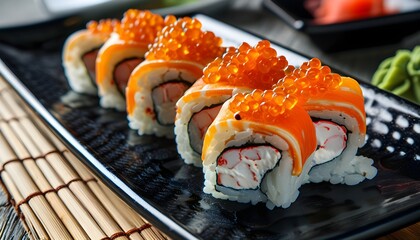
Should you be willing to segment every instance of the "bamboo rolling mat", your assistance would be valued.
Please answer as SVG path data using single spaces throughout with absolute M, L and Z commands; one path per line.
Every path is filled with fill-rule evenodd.
M 16 238 L 47 239 L 166 239 L 168 238 L 139 215 L 117 196 L 88 170 L 61 142 L 20 98 L 8 84 L 0 76 L 0 170 L 2 186 L 8 197 L 7 201 L 13 205 L 27 233 L 14 233 Z M 3 223 L 0 227 L 0 234 L 17 223 Z M 8 208 L 1 208 L 0 211 L 6 211 Z

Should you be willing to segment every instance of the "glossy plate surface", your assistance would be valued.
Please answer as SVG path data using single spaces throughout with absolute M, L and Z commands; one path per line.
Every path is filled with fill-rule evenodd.
M 100 108 L 97 98 L 75 94 L 69 90 L 61 65 L 61 49 L 51 50 L 34 49 L 22 50 L 0 45 L 0 72 L 17 90 L 20 95 L 27 101 L 78 156 L 127 202 L 159 228 L 173 238 L 229 239 L 310 239 L 375 237 L 420 220 L 420 115 L 420 107 L 366 84 L 361 83 L 365 95 L 368 129 L 368 141 L 359 153 L 375 160 L 378 174 L 373 180 L 365 181 L 356 186 L 334 185 L 327 183 L 303 185 L 297 200 L 290 208 L 267 210 L 264 204 L 252 205 L 215 199 L 209 195 L 203 193 L 203 175 L 201 169 L 184 164 L 177 153 L 175 140 L 146 136 L 140 136 L 128 128 L 125 114 Z M 254 45 L 259 38 L 199 14 L 204 27 L 224 38 L 226 45 L 237 45 L 243 41 Z M 291 64 L 300 65 L 306 58 L 279 46 L 278 54 L 285 55 Z

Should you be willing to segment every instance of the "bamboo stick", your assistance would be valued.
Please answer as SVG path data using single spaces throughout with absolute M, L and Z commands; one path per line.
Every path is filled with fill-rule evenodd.
M 60 141 L 56 135 L 51 132 L 41 120 L 41 119 L 29 111 L 29 114 L 32 120 L 40 131 L 41 131 L 56 149 L 63 153 L 63 155 L 76 170 L 79 174 L 85 181 L 90 179 L 94 176 L 80 161 L 72 152 L 68 151 L 67 147 Z M 112 203 L 112 205 L 117 207 L 118 211 L 124 214 L 131 224 L 137 227 L 145 226 L 148 222 L 144 220 L 141 216 L 125 203 L 102 182 L 98 180 L 98 183 L 103 192 L 104 193 L 95 192 L 100 190 L 97 189 L 93 192 L 97 195 L 101 194 L 101 195 L 105 194 L 109 198 Z M 167 237 L 153 226 L 145 229 L 139 234 L 145 239 L 167 239 Z M 88 183 L 89 186 L 94 185 L 95 181 L 93 181 Z M 130 237 L 133 238 L 132 234 Z M 84 168 L 85 170 L 81 169 Z
M 24 216 L 25 225 L 27 226 L 30 232 L 30 234 L 33 238 L 40 239 L 48 239 L 48 235 L 40 221 L 38 219 L 33 212 L 30 206 L 26 203 L 25 203 L 21 205 L 20 206 L 20 210 Z M 23 200 L 23 198 L 20 193 L 16 186 L 7 172 L 2 172 L 1 177 L 4 184 L 10 194 L 13 195 L 16 202 L 19 202 Z
M 156 228 L 150 226 L 147 222 L 101 182 L 97 180 L 93 174 L 82 164 L 46 126 L 34 112 L 19 98 L 15 97 L 15 94 L 5 87 L 2 81 L 0 81 L 0 94 L 4 100 L 6 108 L 0 113 L 23 143 L 24 147 L 18 146 L 14 148 L 20 151 L 20 156 L 29 159 L 23 162 L 27 162 L 26 167 L 34 167 L 37 169 L 31 174 L 33 178 L 43 172 L 43 176 L 42 185 L 45 189 L 47 182 L 51 187 L 56 189 L 61 186 L 67 185 L 59 189 L 57 192 L 63 202 L 64 208 L 75 209 L 82 207 L 88 208 L 106 234 L 113 239 L 127 239 L 123 235 L 128 232 L 130 239 L 155 239 L 159 240 L 166 239 Z M 102 235 L 100 236 L 88 236 L 95 239 L 106 238 Z M 75 196 L 80 197 L 74 201 L 65 201 Z M 46 196 L 54 192 L 52 191 L 45 194 Z M 35 163 L 30 157 L 37 159 Z M 142 230 L 140 233 L 133 230 L 138 230 Z M 0 108 L 3 108 L 2 103 L 0 103 Z M 81 225 L 84 225 L 82 217 Z
M 28 137 L 31 138 L 35 146 L 31 146 L 31 148 L 36 147 L 40 150 L 40 155 L 46 155 L 45 158 L 52 167 L 61 177 L 65 183 L 70 183 L 68 186 L 90 213 L 105 233 L 110 237 L 115 234 L 123 231 L 120 227 L 110 215 L 93 193 L 89 189 L 84 182 L 74 180 L 80 178 L 76 172 L 64 161 L 60 154 L 53 152 L 54 148 L 50 142 L 46 139 L 33 123 L 26 118 L 18 119 L 22 129 L 23 129 L 28 133 Z M 125 235 L 115 239 L 126 239 Z
M 65 187 L 66 188 L 61 188 L 58 192 L 59 196 L 63 199 L 64 204 L 67 206 L 83 228 L 91 239 L 102 239 L 107 237 L 107 236 L 89 212 L 77 198 L 74 194 L 69 188 Z M 64 186 L 65 184 L 61 178 L 57 174 L 53 168 L 49 165 L 47 161 L 41 161 L 38 165 L 40 168 L 48 178 L 52 185 L 56 188 L 60 186 Z
M 48 141 L 46 139 L 37 128 L 31 120 L 25 117 L 26 118 L 20 118 L 17 122 L 21 130 L 21 131 L 26 132 L 26 133 L 28 140 L 28 145 L 31 144 L 30 148 L 34 148 L 39 152 L 37 152 L 40 156 L 44 156 L 47 157 L 47 155 L 52 154 L 58 152 L 56 148 Z
M 107 237 L 107 236 L 102 230 L 87 210 L 78 200 L 68 188 L 60 188 L 56 194 L 63 200 L 64 204 L 60 204 L 55 207 L 57 213 L 65 220 L 66 226 L 75 239 L 86 239 L 88 234 L 91 239 L 101 239 Z M 41 179 L 44 186 L 46 185 L 45 182 L 53 182 L 53 186 L 49 185 L 45 191 L 49 189 L 55 189 L 66 184 L 55 174 L 51 174 L 52 171 L 48 171 L 48 166 L 44 163 L 45 159 L 41 157 L 42 155 L 41 151 L 35 145 L 32 140 L 16 120 L 10 122 L 10 123 L 19 136 L 24 143 L 25 147 L 21 144 L 15 144 L 16 151 L 20 154 L 19 159 L 30 156 L 29 152 L 37 158 L 37 162 L 44 173 L 48 172 L 47 177 L 48 181 L 45 178 L 37 166 L 32 166 L 29 168 L 31 171 L 38 170 L 36 176 L 35 174 L 34 179 Z M 0 107 L 4 109 L 8 108 L 1 103 L 0 102 Z M 67 210 L 66 204 L 70 208 L 69 212 L 62 212 Z M 53 203 L 58 204 L 58 200 L 54 198 Z M 83 223 L 84 231 L 78 222 Z M 9 138 L 14 138 L 11 132 Z M 40 139 L 36 139 L 42 143 L 45 143 Z M 55 191 L 47 194 L 55 194 Z M 16 116 L 12 116 L 13 119 Z M 48 149 L 51 151 L 54 149 Z M 74 218 L 76 217 L 78 221 Z
M 1 112 L 0 116 L 3 121 L 11 121 L 14 117 L 13 113 L 12 112 L 9 108 L 2 106 L 0 108 Z M 4 102 L 3 93 L 7 90 L 3 90 L 0 95 L 1 99 L 0 101 L 2 104 L 3 106 Z
M 102 182 L 99 183 L 101 187 L 105 193 L 111 200 L 114 204 L 116 206 L 127 215 L 128 218 L 132 221 L 134 225 L 139 226 L 144 226 L 148 224 L 150 224 L 149 223 L 129 206 L 123 201 L 113 192 Z M 153 226 L 149 227 L 151 228 L 147 228 L 142 231 L 141 234 L 145 239 L 149 239 L 158 240 L 167 239 L 167 237 L 160 231 Z
M 27 116 L 27 114 L 22 107 L 21 108 L 22 103 L 19 104 L 16 100 L 16 97 L 13 97 L 13 94 L 10 89 L 9 89 L 1 93 L 5 102 L 10 108 L 13 112 L 14 117 L 17 118 L 21 118 Z
M 16 153 L 18 159 L 26 159 L 22 162 L 29 174 L 41 192 L 45 193 L 45 197 L 65 226 L 74 239 L 86 239 L 87 237 L 86 233 L 78 223 L 78 222 L 63 202 L 62 199 L 67 199 L 71 196 L 66 195 L 66 198 L 60 198 L 54 187 L 50 184 L 42 172 L 37 165 L 46 159 L 40 158 L 41 153 L 34 145 L 31 140 L 22 129 L 16 120 L 16 116 L 12 116 L 12 120 L 8 122 L 8 125 L 4 123 L 0 125 L 0 129 L 6 133 L 7 133 L 7 139 L 14 142 L 12 148 Z M 4 111 L 7 111 L 8 107 L 4 103 L 0 97 L 0 116 L 5 116 Z M 37 158 L 37 163 L 33 160 Z M 73 196 L 71 199 L 76 200 Z
M 0 92 L 4 91 L 3 90 L 8 88 L 8 86 L 4 80 L 3 80 L 1 76 L 0 77 Z
M 83 181 L 72 181 L 75 179 L 80 179 L 80 177 L 64 162 L 62 157 L 57 153 L 47 154 L 46 158 L 49 163 L 56 172 L 59 170 L 61 176 L 65 182 L 69 183 L 70 181 L 69 187 L 73 193 L 77 196 L 79 200 L 91 214 L 98 224 L 107 235 L 109 238 L 116 233 L 123 232 L 119 225 L 115 221 L 110 215 L 100 202 Z M 126 239 L 122 236 L 116 239 Z
M 142 219 L 140 215 L 129 207 L 114 194 L 103 183 L 98 180 L 98 184 L 96 181 L 89 181 L 88 185 L 99 199 L 104 203 L 104 205 L 126 232 L 138 227 L 144 226 L 148 223 Z M 40 119 L 33 115 L 31 115 L 38 128 L 45 134 L 48 139 L 64 156 L 85 181 L 94 178 L 94 176 L 80 161 L 75 155 L 68 150 L 65 146 L 45 125 Z M 154 227 L 147 228 L 140 232 L 140 236 L 145 239 L 166 239 L 159 230 Z M 120 213 L 124 215 L 124 220 L 122 220 L 113 214 Z M 138 233 L 134 233 L 129 237 L 135 240 Z M 129 221 L 129 225 L 125 225 L 122 221 Z M 111 210 L 110 208 L 116 208 L 115 210 Z M 108 199 L 104 199 L 106 195 Z M 121 208 L 118 206 L 124 206 Z M 108 194 L 112 193 L 112 195 Z
M 137 227 L 130 222 L 126 215 L 125 215 L 123 211 L 119 211 L 119 209 L 111 202 L 106 194 L 104 194 L 97 181 L 89 181 L 91 179 L 96 179 L 80 162 L 77 158 L 66 157 L 66 158 L 79 174 L 82 179 L 86 181 L 89 187 L 93 192 L 101 201 L 105 207 L 119 224 L 125 232 L 127 232 Z M 137 231 L 129 236 L 130 238 L 135 240 L 139 239 L 143 239 L 141 235 Z
M 132 228 L 123 228 L 126 232 L 132 229 L 136 226 L 138 227 L 147 226 L 149 223 L 146 221 L 136 212 L 124 202 L 114 193 L 102 182 L 98 180 L 98 182 L 94 181 L 88 182 L 88 185 L 95 190 L 93 190 L 97 196 L 99 195 L 102 197 L 99 199 L 107 199 L 107 204 L 104 206 L 109 206 L 116 209 L 112 211 L 124 213 L 125 218 L 129 221 Z M 94 176 L 72 153 L 64 149 L 63 154 L 69 162 L 76 170 L 84 180 L 92 179 Z M 145 239 L 167 239 L 162 233 L 152 226 L 145 229 L 141 231 L 140 235 Z M 129 237 L 133 238 L 133 234 Z
M 0 208 L 0 215 L 7 215 L 1 222 L 0 231 L 0 236 L 4 236 L 4 233 L 10 229 L 14 233 L 18 232 L 19 236 L 22 237 L 26 233 L 29 239 L 35 239 L 32 233 L 32 229 L 28 226 L 27 222 L 22 213 L 22 211 L 18 210 L 16 207 L 15 201 L 13 197 L 7 189 L 3 181 L 1 181 L 1 171 L 0 174 L 0 186 L 2 189 L 3 194 L 0 195 L 0 205 L 2 205 Z M 25 231 L 25 233 L 21 233 L 20 229 L 16 220 L 18 219 L 15 216 L 19 217 L 19 221 L 22 225 Z M 9 204 L 15 208 L 6 207 L 5 204 Z
M 19 135 L 20 139 L 26 139 L 26 146 L 33 151 L 30 153 L 38 157 L 36 161 L 36 165 L 32 167 L 28 166 L 27 169 L 35 170 L 40 173 L 33 179 L 43 179 L 46 183 L 43 191 L 48 191 L 48 189 L 54 189 L 54 191 L 47 193 L 46 197 L 53 194 L 55 210 L 65 224 L 67 228 L 75 239 L 86 239 L 88 236 L 94 239 L 99 239 L 106 236 L 96 222 L 82 204 L 80 204 L 76 196 L 66 187 L 60 187 L 66 185 L 57 174 L 52 169 L 44 157 L 39 157 L 43 155 L 34 145 L 30 140 L 30 138 L 24 131 L 20 131 Z M 83 227 L 78 223 L 83 222 Z M 32 163 L 34 161 L 28 161 L 28 163 Z
M 33 122 L 36 127 L 45 137 L 53 147 L 59 151 L 57 152 L 63 152 L 68 150 L 68 149 L 64 144 L 59 138 L 59 137 L 54 134 L 38 116 L 36 116 L 34 112 L 30 110 L 27 106 L 24 106 L 29 115 L 29 117 Z
M 0 156 L 0 162 L 3 166 L 5 172 L 12 176 L 19 176 L 19 177 L 15 184 L 21 195 L 24 200 L 28 199 L 28 203 L 37 217 L 44 226 L 47 233 L 54 239 L 70 239 L 72 238 L 63 224 L 42 194 L 38 195 L 33 195 L 36 193 L 41 193 L 40 191 L 27 172 L 20 161 L 14 161 L 10 162 L 10 160 L 17 159 L 8 143 L 3 136 L 6 135 L 9 142 L 15 143 L 17 140 L 12 137 L 9 140 L 10 133 L 10 129 L 5 128 L 6 124 L 4 122 L 0 123 L 2 134 L 0 138 L 0 149 L 2 154 Z
M 31 116 L 39 129 L 45 134 L 48 139 L 64 156 L 76 170 L 84 180 L 90 179 L 94 176 L 80 161 L 73 153 L 68 150 L 65 146 L 45 125 L 39 118 L 32 114 Z M 112 206 L 116 206 L 119 212 L 123 213 L 133 226 L 140 227 L 150 223 L 146 221 L 136 212 L 124 202 L 114 193 L 102 182 L 98 180 L 99 185 L 103 192 L 104 193 L 96 193 L 101 195 L 105 194 L 112 201 Z M 162 233 L 153 226 L 145 229 L 139 234 L 145 239 L 168 239 Z M 88 182 L 92 185 L 96 182 Z M 95 191 L 99 191 L 98 189 Z

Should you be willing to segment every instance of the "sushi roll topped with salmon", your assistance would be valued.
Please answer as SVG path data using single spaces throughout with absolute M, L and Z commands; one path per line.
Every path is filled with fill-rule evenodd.
M 174 125 L 176 110 L 175 104 L 188 88 L 198 79 L 202 76 L 204 67 L 210 62 L 224 53 L 225 49 L 222 45 L 222 40 L 212 32 L 203 30 L 200 21 L 194 18 L 185 17 L 178 20 L 174 23 L 164 28 L 159 34 L 149 50 L 146 54 L 146 60 L 136 67 L 132 73 L 128 84 L 126 93 L 128 118 L 130 128 L 138 130 L 139 135 L 148 134 L 154 134 L 158 136 L 174 137 Z
M 96 70 L 97 72 L 96 79 L 99 89 L 100 103 L 102 107 L 109 108 L 113 108 L 119 110 L 124 111 L 126 107 L 125 100 L 125 91 L 130 74 L 135 67 L 144 60 L 145 54 L 148 50 L 150 45 L 155 39 L 160 31 L 166 26 L 175 22 L 176 18 L 170 15 L 165 18 L 149 11 L 131 9 L 125 12 L 124 17 L 99 52 L 96 61 Z
M 206 133 L 203 146 L 203 171 L 205 175 L 204 191 L 218 198 L 251 203 L 265 202 L 270 209 L 276 206 L 285 208 L 295 201 L 298 195 L 300 186 L 308 181 L 308 173 L 313 164 L 312 156 L 316 148 L 316 133 L 310 117 L 298 101 L 302 100 L 298 96 L 284 92 L 269 90 L 255 90 L 250 94 L 239 93 L 223 104 L 222 108 Z
M 223 103 L 237 93 L 241 92 L 248 93 L 256 89 L 260 89 L 264 90 L 271 89 L 273 84 L 286 75 L 286 72 L 292 72 L 295 67 L 288 65 L 288 62 L 284 56 L 278 56 L 276 50 L 272 48 L 270 42 L 266 40 L 262 40 L 252 47 L 247 43 L 241 44 L 238 48 L 230 47 L 224 54 L 207 65 L 203 72 L 203 77 L 192 86 L 177 103 L 177 112 L 175 126 L 175 131 L 178 151 L 185 162 L 197 166 L 202 166 L 201 156 L 204 137 L 208 127 L 212 122 L 218 113 Z
M 354 185 L 364 180 L 373 178 L 377 172 L 372 160 L 362 156 L 356 156 L 357 150 L 362 144 L 366 128 L 362 92 L 356 80 L 331 72 L 330 68 L 322 65 L 316 58 L 304 63 L 294 71 L 287 71 L 284 77 L 269 90 L 255 90 L 251 93 L 238 93 L 231 99 L 224 103 L 216 117 L 209 127 L 205 135 L 202 151 L 203 169 L 205 176 L 204 191 L 217 198 L 253 203 L 264 202 L 268 208 L 279 207 L 285 208 L 295 201 L 299 193 L 299 187 L 309 181 L 314 182 L 328 181 L 334 184 L 340 183 Z
M 120 23 L 120 21 L 115 19 L 105 19 L 98 21 L 91 21 L 87 24 L 85 29 L 80 30 L 70 35 L 64 44 L 63 53 L 63 63 L 64 71 L 70 86 L 75 92 L 95 95 L 97 94 L 96 79 L 96 57 L 101 46 L 108 40 L 112 33 Z
M 274 87 L 274 91 L 280 87 L 288 86 L 290 92 L 296 92 L 306 100 L 302 102 L 304 108 L 312 118 L 317 134 L 317 150 L 314 154 L 314 160 L 315 165 L 310 173 L 311 181 L 316 182 L 325 181 L 329 181 L 334 184 L 341 183 L 352 185 L 356 184 L 366 178 L 370 178 L 376 173 L 371 160 L 366 160 L 359 161 L 360 157 L 356 156 L 359 148 L 363 146 L 365 142 L 366 130 L 366 118 L 363 93 L 361 88 L 357 81 L 349 77 L 343 76 L 332 72 L 328 66 L 323 66 L 318 58 L 313 58 L 299 67 L 282 79 Z

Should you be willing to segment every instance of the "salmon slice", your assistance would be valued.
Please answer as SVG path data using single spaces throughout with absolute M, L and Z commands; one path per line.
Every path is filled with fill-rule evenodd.
M 131 59 L 126 59 L 117 64 L 114 70 L 114 75 L 113 79 L 115 82 L 116 86 L 121 94 L 124 95 L 130 75 L 134 68 L 144 60 L 143 58 L 129 58 Z
M 96 63 L 95 65 L 97 55 L 98 55 L 99 48 L 98 48 L 84 54 L 82 57 L 82 59 L 89 74 L 92 84 L 96 85 L 96 80 L 95 82 L 96 76 Z

